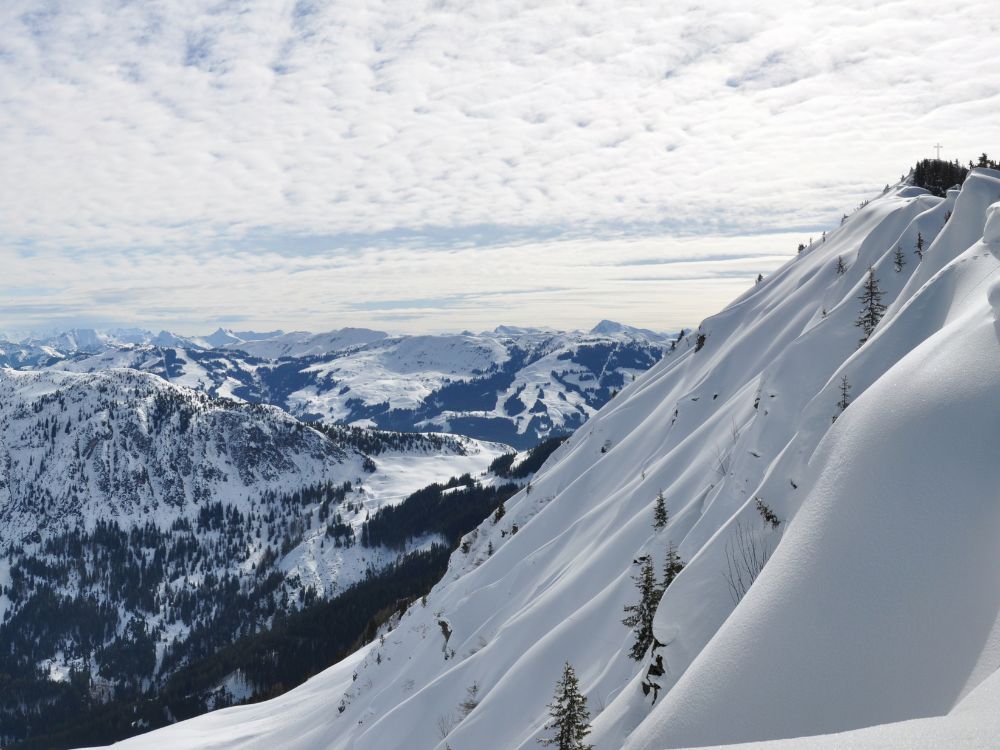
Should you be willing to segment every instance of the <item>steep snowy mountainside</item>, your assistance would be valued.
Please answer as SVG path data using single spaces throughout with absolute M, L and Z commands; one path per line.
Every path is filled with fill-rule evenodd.
M 995 433 L 1000 418 L 1000 246 L 983 240 L 989 207 L 1000 201 L 1000 172 L 978 169 L 943 199 L 904 183 L 875 198 L 682 340 L 674 352 L 626 387 L 557 450 L 528 487 L 506 503 L 506 512 L 469 534 L 425 604 L 411 606 L 390 634 L 277 702 L 204 717 L 128 742 L 127 747 L 346 748 L 396 747 L 525 749 L 536 745 L 564 661 L 574 664 L 591 710 L 595 750 L 657 750 L 805 736 L 947 714 L 924 725 L 959 747 L 985 747 L 990 713 L 963 705 L 994 688 L 1000 656 L 1000 572 Z M 624 607 L 638 600 L 632 577 L 647 554 L 660 572 L 671 544 L 686 564 L 656 605 L 651 645 L 637 663 L 628 657 L 636 635 L 622 623 Z M 844 735 L 849 743 L 905 742 L 917 725 L 903 723 Z M 664 529 L 652 528 L 654 499 L 662 490 L 670 516 Z M 836 739 L 814 738 L 774 746 L 839 746 Z M 872 302 L 871 331 L 860 326 L 866 296 Z M 463 708 L 474 685 L 475 706 Z
M 139 369 L 215 396 L 276 405 L 303 419 L 363 424 L 391 430 L 451 432 L 528 448 L 551 434 L 566 434 L 575 429 L 630 380 L 657 362 L 669 348 L 667 337 L 605 321 L 600 333 L 562 333 L 530 329 L 469 334 L 390 337 L 380 332 L 349 328 L 320 335 L 293 333 L 274 338 L 228 344 L 221 348 L 145 345 L 108 348 L 98 353 L 73 356 L 55 366 L 67 371 L 92 372 L 118 366 Z
M 897 297 L 894 284 L 886 289 L 896 299 L 869 343 L 847 357 L 804 409 L 797 432 L 756 491 L 782 517 L 795 520 L 753 589 L 626 746 L 638 748 L 670 747 L 813 734 L 944 713 L 998 665 L 1000 589 L 995 553 L 1000 517 L 992 488 L 998 479 L 990 448 L 1000 384 L 993 291 L 998 280 L 997 249 L 973 238 L 982 236 L 986 207 L 1000 196 L 1000 173 L 973 171 L 955 200 L 952 218 L 931 244 L 913 277 L 927 275 L 922 263 L 941 269 L 918 287 L 912 277 Z M 665 635 L 680 629 L 683 616 L 670 601 L 694 582 L 679 579 L 660 604 L 657 627 Z M 831 427 L 830 404 L 837 401 L 838 381 L 847 376 L 856 400 Z M 723 557 L 727 535 L 753 511 L 747 508 L 699 553 L 699 558 Z M 943 204 L 917 218 L 903 236 L 936 230 Z M 876 274 L 886 279 L 892 272 L 892 254 L 875 262 Z
M 146 750 L 172 750 L 176 748 L 226 747 L 254 747 L 260 736 L 267 736 L 279 747 L 309 747 L 302 742 L 301 729 L 315 725 L 326 708 L 330 694 L 339 694 L 350 687 L 354 671 L 368 654 L 368 649 L 362 649 L 346 660 L 319 675 L 301 688 L 261 705 L 237 707 L 219 711 L 122 743 L 121 747 L 129 748 L 140 747 Z M 833 734 L 733 745 L 721 745 L 701 750 L 841 750 L 940 750 L 944 748 L 961 748 L 965 750 L 995 750 L 997 737 L 1000 733 L 1000 714 L 995 710 L 1000 698 L 1000 674 L 993 674 L 945 716 L 912 720 Z M 252 722 L 262 730 L 250 738 L 238 739 Z

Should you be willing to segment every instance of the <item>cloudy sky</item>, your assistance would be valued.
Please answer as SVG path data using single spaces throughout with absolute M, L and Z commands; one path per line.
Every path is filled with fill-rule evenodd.
M 313 0 L 3 0 L 0 17 L 0 331 L 134 323 L 192 334 L 217 326 L 321 330 L 351 324 L 405 332 L 488 328 L 500 323 L 588 327 L 603 317 L 664 330 L 695 324 L 787 258 L 799 242 L 819 233 L 943 142 L 943 156 L 965 160 L 1000 144 L 1000 78 L 995 1 L 814 2 L 795 0 L 771 3 L 598 0 L 353 0 L 344 3 Z

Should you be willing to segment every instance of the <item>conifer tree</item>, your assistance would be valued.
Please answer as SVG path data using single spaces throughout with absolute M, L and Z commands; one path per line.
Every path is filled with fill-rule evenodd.
M 553 701 L 549 706 L 551 720 L 543 729 L 554 732 L 554 736 L 538 739 L 539 743 L 546 746 L 554 746 L 559 750 L 592 750 L 592 746 L 583 741 L 590 732 L 589 715 L 586 705 L 586 697 L 580 693 L 578 680 L 571 664 L 566 661 L 561 679 L 557 684 Z
M 842 275 L 846 273 L 847 268 L 843 261 L 842 256 L 838 256 L 836 266 L 835 268 L 837 275 Z
M 640 601 L 636 604 L 626 605 L 624 609 L 627 615 L 622 621 L 624 625 L 633 629 L 635 639 L 629 653 L 630 657 L 639 662 L 653 641 L 653 618 L 663 590 L 658 587 L 654 574 L 652 561 L 648 555 L 642 558 L 640 574 L 632 577 L 639 591 Z
M 894 266 L 896 273 L 901 272 L 905 264 L 905 259 L 901 245 L 897 245 L 894 256 Z
M 863 307 L 855 324 L 862 329 L 864 335 L 859 341 L 859 346 L 865 343 L 875 330 L 887 307 L 881 302 L 884 294 L 880 288 L 873 267 L 870 267 L 868 277 L 864 285 L 862 293 L 858 298 Z
M 918 232 L 916 243 L 916 254 L 918 258 L 918 261 L 922 261 L 923 257 L 924 242 L 924 238 L 922 237 L 922 233 Z
M 664 580 L 662 586 L 662 591 L 665 591 L 680 572 L 684 568 L 684 564 L 681 560 L 677 552 L 676 546 L 672 541 L 668 547 L 664 568 Z
M 665 498 L 661 489 L 657 495 L 654 506 L 654 513 L 653 528 L 659 530 L 665 527 L 668 521 L 668 514 L 665 503 Z
M 842 413 L 850 405 L 850 391 L 851 387 L 845 373 L 842 377 L 840 388 L 840 399 L 837 403 L 837 407 Z

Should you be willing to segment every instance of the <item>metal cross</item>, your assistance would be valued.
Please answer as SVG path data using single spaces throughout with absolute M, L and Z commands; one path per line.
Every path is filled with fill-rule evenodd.
M 942 146 L 939 142 L 933 147 L 937 150 L 937 159 L 940 160 L 940 153 Z

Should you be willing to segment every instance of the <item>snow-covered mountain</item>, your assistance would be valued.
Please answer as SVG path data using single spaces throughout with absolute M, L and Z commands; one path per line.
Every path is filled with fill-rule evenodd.
M 202 349 L 232 345 L 242 345 L 264 339 L 272 339 L 283 336 L 284 332 L 280 330 L 266 332 L 242 331 L 220 328 L 206 336 L 184 336 L 163 330 L 157 334 L 145 329 L 133 327 L 106 329 L 82 328 L 34 334 L 17 339 L 19 344 L 51 348 L 66 356 L 83 353 L 97 353 L 113 347 L 122 346 L 151 344 L 159 346 L 182 346 Z M 10 336 L 0 335 L 0 341 L 12 340 Z
M 464 748 L 519 750 L 536 747 L 564 661 L 574 664 L 589 705 L 595 750 L 656 750 L 764 741 L 754 748 L 911 747 L 995 748 L 1000 656 L 1000 463 L 995 458 L 1000 409 L 1000 172 L 978 168 L 943 199 L 904 183 L 884 192 L 686 337 L 676 351 L 626 387 L 567 441 L 499 517 L 487 520 L 452 554 L 448 571 L 424 602 L 409 606 L 392 631 L 287 695 L 270 702 L 211 714 L 124 742 L 128 748 Z M 638 601 L 632 578 L 648 555 L 660 571 L 672 544 L 686 565 L 655 604 L 651 643 L 638 662 L 628 657 L 636 635 L 622 623 L 625 607 Z M 662 491 L 670 521 L 654 528 L 654 504 Z
M 49 700 L 27 678 L 39 669 L 59 682 L 75 671 L 92 670 L 114 691 L 127 682 L 147 687 L 158 673 L 189 661 L 188 639 L 197 634 L 197 655 L 267 625 L 276 614 L 285 615 L 310 602 L 329 598 L 412 552 L 442 540 L 432 533 L 393 548 L 356 543 L 369 515 L 432 483 L 466 474 L 479 475 L 509 447 L 457 436 L 389 433 L 359 428 L 333 427 L 316 430 L 275 407 L 215 399 L 138 370 L 113 369 L 91 374 L 0 369 L 0 673 L 26 678 L 0 702 L 0 743 L 20 735 L 17 702 Z
M 217 396 L 280 406 L 302 419 L 369 425 L 391 430 L 447 432 L 507 443 L 526 450 L 551 434 L 569 434 L 625 385 L 660 359 L 671 344 L 665 335 L 604 321 L 594 331 L 563 333 L 544 330 L 503 328 L 479 334 L 395 336 L 365 329 L 344 329 L 324 334 L 292 333 L 249 341 L 221 329 L 213 335 L 216 348 L 151 344 L 108 347 L 99 352 L 69 355 L 57 368 L 85 373 L 123 367 L 151 372 L 169 380 Z
M 45 345 L 26 343 L 14 343 L 0 338 L 0 368 L 23 369 L 32 369 L 49 366 L 63 360 L 65 355 L 49 346 Z
M 274 360 L 286 358 L 320 356 L 339 351 L 368 344 L 388 338 L 385 332 L 361 328 L 344 328 L 334 331 L 317 334 L 306 332 L 277 333 L 277 335 L 258 335 L 253 338 L 227 344 L 226 348 L 237 349 L 257 357 Z

